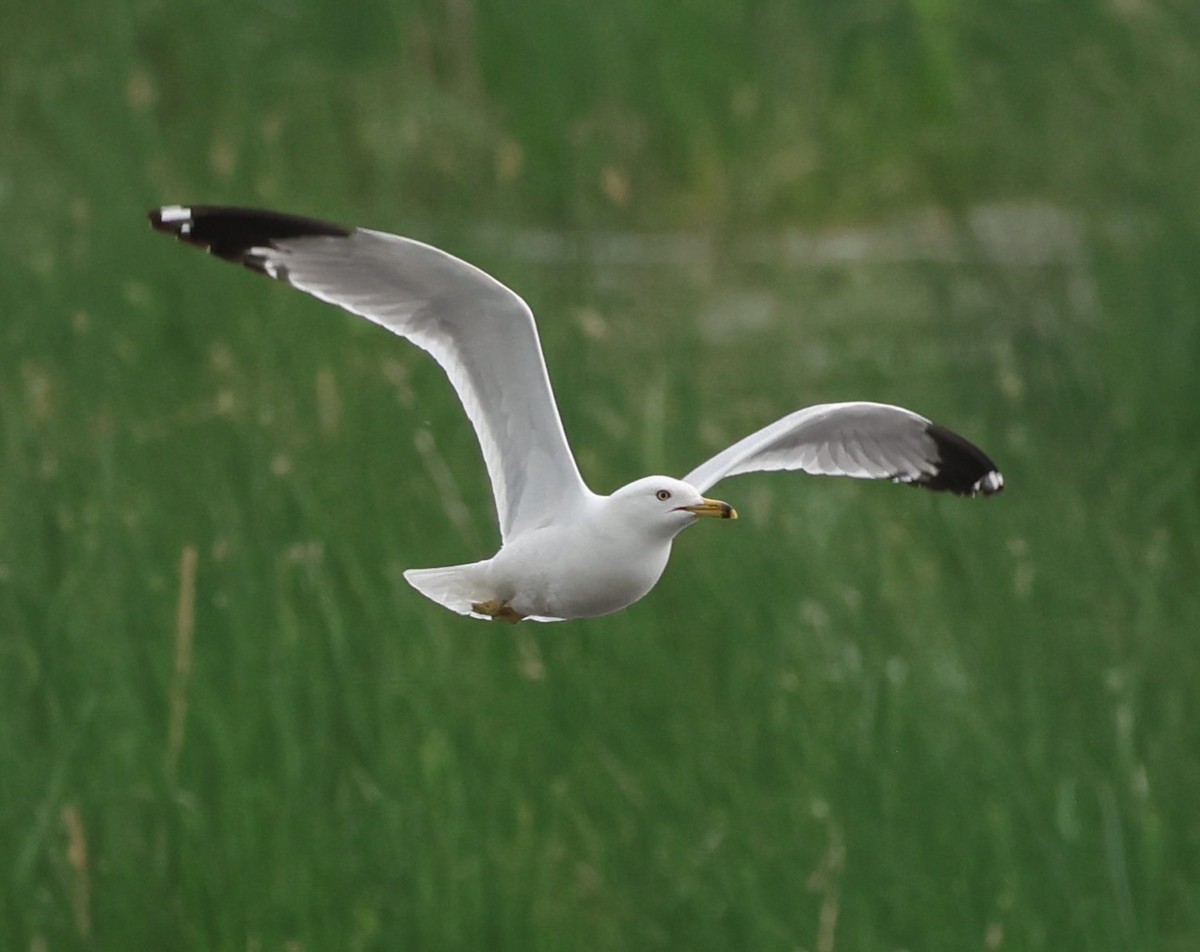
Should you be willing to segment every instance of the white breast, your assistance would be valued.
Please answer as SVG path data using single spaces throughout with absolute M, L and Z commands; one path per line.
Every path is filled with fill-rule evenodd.
M 649 547 L 644 540 L 595 532 L 586 522 L 564 527 L 550 527 L 525 533 L 500 550 L 490 562 L 490 579 L 496 595 L 522 615 L 568 619 L 603 615 L 623 609 L 644 596 L 660 578 L 670 556 L 670 539 Z

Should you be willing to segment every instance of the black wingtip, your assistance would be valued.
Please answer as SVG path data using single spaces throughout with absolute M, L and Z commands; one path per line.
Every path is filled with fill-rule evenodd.
M 938 453 L 937 468 L 935 472 L 915 482 L 917 484 L 936 491 L 945 491 L 964 496 L 990 496 L 1004 489 L 1004 479 L 993 461 L 979 448 L 955 432 L 936 424 L 930 424 L 925 430 L 935 445 Z
M 305 217 L 258 209 L 217 206 L 194 206 L 168 205 L 150 211 L 147 216 L 153 228 L 173 235 L 179 239 L 206 249 L 216 256 L 261 270 L 261 256 L 254 253 L 254 249 L 276 247 L 278 242 L 288 239 L 319 236 L 348 237 L 352 230 L 339 225 Z

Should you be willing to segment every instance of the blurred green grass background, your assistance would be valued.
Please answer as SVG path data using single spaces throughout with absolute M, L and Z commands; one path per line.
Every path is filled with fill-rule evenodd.
M 1200 947 L 1200 656 L 1200 382 L 1200 16 L 1189 3 L 900 0 L 629 3 L 476 0 L 260 3 L 53 0 L 0 11 L 0 949 L 381 949 L 1191 950 Z M 646 471 L 680 472 L 749 430 L 808 402 L 863 398 L 906 404 L 978 440 L 1003 466 L 1010 491 L 988 502 L 947 499 L 882 485 L 764 474 L 721 485 L 744 519 L 687 533 L 655 593 L 622 615 L 569 625 L 500 627 L 450 616 L 405 586 L 401 570 L 485 557 L 497 541 L 479 451 L 450 389 L 424 354 L 370 326 L 164 241 L 144 224 L 149 206 L 197 201 L 261 205 L 377 227 L 436 242 L 494 272 L 533 304 L 570 438 L 592 487 L 605 492 Z

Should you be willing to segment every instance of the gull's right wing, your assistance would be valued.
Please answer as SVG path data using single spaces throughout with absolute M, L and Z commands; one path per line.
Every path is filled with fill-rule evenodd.
M 1004 479 L 988 455 L 963 437 L 911 411 L 896 406 L 867 402 L 823 404 L 799 410 L 753 433 L 701 464 L 683 479 L 703 493 L 723 478 L 753 471 L 799 470 L 812 474 L 888 480 L 964 495 L 990 495 L 1003 489 Z

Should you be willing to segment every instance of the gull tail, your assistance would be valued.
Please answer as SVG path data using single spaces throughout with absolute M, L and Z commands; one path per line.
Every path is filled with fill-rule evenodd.
M 406 581 L 426 597 L 459 614 L 480 616 L 472 610 L 472 604 L 484 601 L 491 597 L 488 593 L 485 571 L 490 559 L 478 562 L 444 567 L 406 570 L 403 574 Z

